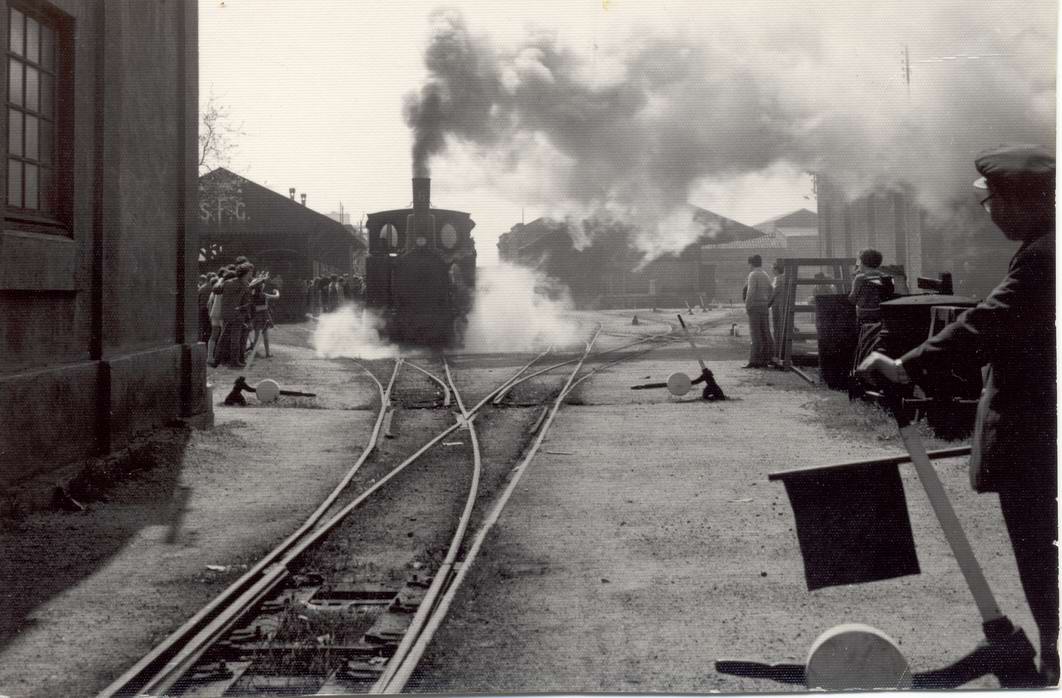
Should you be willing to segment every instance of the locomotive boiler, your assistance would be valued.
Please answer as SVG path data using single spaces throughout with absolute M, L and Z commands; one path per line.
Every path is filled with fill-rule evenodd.
M 474 294 L 476 267 L 476 249 L 470 233 L 475 224 L 467 212 L 432 208 L 430 202 L 430 178 L 413 177 L 413 207 L 372 213 L 368 217 L 369 254 L 365 266 L 366 304 L 384 317 L 386 335 L 395 342 L 438 346 L 460 346 Z

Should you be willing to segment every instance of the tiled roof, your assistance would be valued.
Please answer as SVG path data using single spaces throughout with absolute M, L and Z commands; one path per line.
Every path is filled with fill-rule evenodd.
M 742 249 L 785 249 L 787 246 L 787 242 L 784 236 L 765 235 L 760 237 L 755 238 L 724 243 L 703 245 L 700 249 L 705 250 Z
M 818 218 L 817 213 L 803 208 L 792 212 L 773 217 L 753 226 L 758 229 L 765 226 L 771 225 L 779 227 L 793 227 L 816 228 L 818 224 Z

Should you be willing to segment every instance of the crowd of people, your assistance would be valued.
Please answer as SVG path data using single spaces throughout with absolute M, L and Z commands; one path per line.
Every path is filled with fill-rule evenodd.
M 210 367 L 222 365 L 243 368 L 249 352 L 256 349 L 261 340 L 266 358 L 272 358 L 268 330 L 275 325 L 271 305 L 280 299 L 279 282 L 271 282 L 269 271 L 256 271 L 255 266 L 243 255 L 234 262 L 199 277 L 198 302 L 200 341 L 207 343 L 207 360 Z M 314 317 L 333 312 L 345 304 L 361 300 L 364 294 L 364 284 L 360 276 L 331 274 L 319 276 L 302 283 L 299 288 L 304 298 L 304 313 Z
M 364 295 L 364 284 L 362 278 L 356 275 L 345 274 L 341 275 L 332 274 L 319 276 L 304 282 L 303 287 L 306 314 L 317 317 L 323 313 L 330 313 L 335 311 L 345 304 L 354 301 L 361 301 Z
M 254 265 L 245 256 L 239 256 L 235 262 L 200 277 L 198 289 L 198 306 L 200 329 L 200 341 L 207 343 L 207 362 L 210 367 L 224 365 L 239 368 L 244 368 L 246 355 L 257 347 L 259 340 L 263 342 L 266 357 L 271 358 L 268 331 L 273 325 L 270 303 L 279 300 L 279 290 L 269 282 L 269 272 L 256 272 Z

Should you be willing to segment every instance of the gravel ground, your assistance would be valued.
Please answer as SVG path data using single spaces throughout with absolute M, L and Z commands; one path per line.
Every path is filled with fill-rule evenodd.
M 665 377 L 674 370 L 696 373 L 689 349 L 668 349 L 598 375 L 558 417 L 543 449 L 521 481 L 425 658 L 412 691 L 452 693 L 558 692 L 791 692 L 788 685 L 716 674 L 713 659 L 738 658 L 772 662 L 802 662 L 817 635 L 840 622 L 865 622 L 895 637 L 915 671 L 940 667 L 970 651 L 981 638 L 979 615 L 910 465 L 901 468 L 923 574 L 896 580 L 807 592 L 790 508 L 781 484 L 766 481 L 771 471 L 898 453 L 903 447 L 882 416 L 860 406 L 849 406 L 845 396 L 808 385 L 794 374 L 741 370 L 748 340 L 729 337 L 729 325 L 699 341 L 730 401 L 705 404 L 696 392 L 680 399 L 661 391 L 631 391 L 628 386 Z M 1025 629 L 1034 628 L 1025 606 L 995 497 L 974 495 L 967 488 L 964 462 L 951 460 L 937 466 L 1002 608 Z M 993 688 L 995 679 L 985 678 L 968 687 Z M 827 428 L 821 417 L 847 414 Z

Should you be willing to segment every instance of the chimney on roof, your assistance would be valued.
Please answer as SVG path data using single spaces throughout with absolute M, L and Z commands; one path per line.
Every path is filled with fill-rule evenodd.
M 301 202 L 304 207 L 306 204 L 306 199 L 307 197 L 306 193 L 301 193 Z
M 296 188 L 292 187 L 290 188 L 289 189 L 289 195 L 290 199 L 294 201 L 295 199 Z

